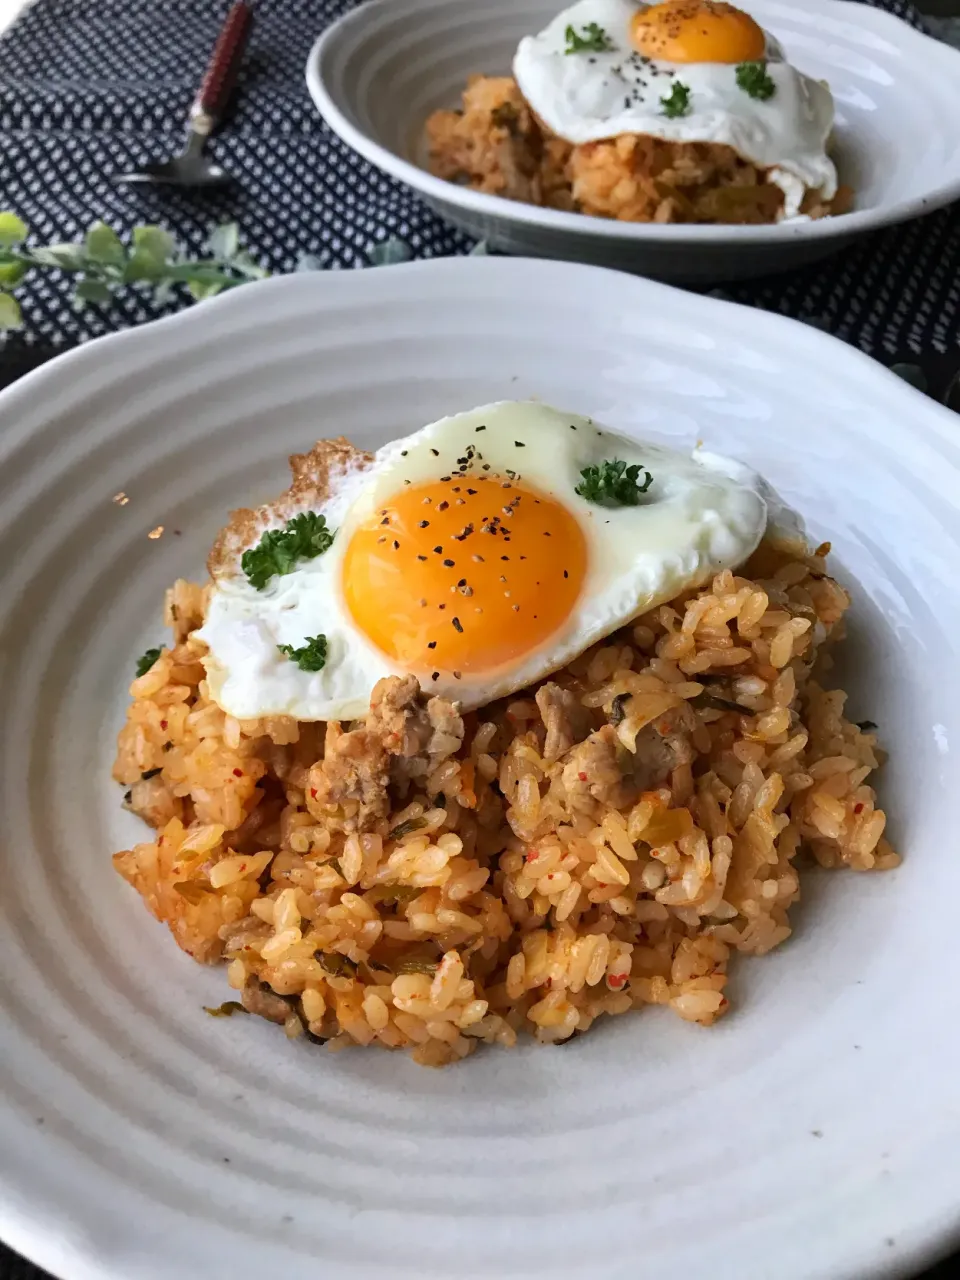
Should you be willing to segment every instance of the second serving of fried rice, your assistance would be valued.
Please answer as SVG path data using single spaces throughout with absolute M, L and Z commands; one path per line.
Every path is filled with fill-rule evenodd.
M 239 722 L 210 701 L 197 631 L 203 619 L 207 589 L 180 581 L 168 593 L 165 611 L 173 642 L 135 683 L 114 769 L 131 809 L 155 829 L 151 839 L 115 856 L 115 866 L 186 951 L 203 963 L 222 963 L 237 999 L 216 1012 L 244 1009 L 329 1047 L 409 1048 L 417 1062 L 437 1067 L 465 1057 L 481 1044 L 512 1046 L 526 1033 L 549 1045 L 587 1032 L 596 1020 L 657 1004 L 706 1027 L 727 1011 L 727 970 L 732 951 L 764 954 L 790 936 L 789 908 L 799 898 L 798 854 L 829 867 L 869 872 L 897 865 L 869 779 L 880 760 L 874 734 L 844 718 L 845 693 L 823 687 L 824 649 L 841 637 L 849 597 L 827 573 L 825 545 L 812 554 L 766 542 L 738 572 L 723 571 L 708 586 L 653 610 L 530 690 L 466 715 L 441 698 L 426 698 L 413 677 L 381 680 L 362 722 L 314 724 L 278 718 Z
M 713 142 L 676 142 L 637 133 L 575 145 L 551 133 L 531 110 L 513 77 L 472 76 L 463 94 L 460 109 L 435 111 L 426 124 L 431 170 L 439 177 L 478 191 L 544 207 L 631 222 L 750 224 L 774 224 L 784 212 L 784 192 L 764 169 L 742 158 L 731 146 Z M 832 200 L 823 199 L 818 191 L 808 191 L 798 212 L 813 219 L 849 212 L 854 193 L 843 185 Z

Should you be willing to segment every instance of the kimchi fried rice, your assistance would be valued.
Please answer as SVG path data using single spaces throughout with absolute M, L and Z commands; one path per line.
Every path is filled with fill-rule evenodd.
M 733 950 L 762 955 L 786 940 L 800 889 L 796 859 L 805 850 L 823 867 L 870 871 L 897 865 L 869 777 L 881 761 L 874 735 L 844 718 L 845 693 L 822 687 L 822 650 L 841 636 L 849 596 L 826 572 L 827 544 L 812 552 L 767 540 L 745 565 L 640 617 L 532 689 L 463 716 L 455 704 L 423 695 L 414 677 L 390 677 L 376 685 L 366 720 L 352 724 L 233 719 L 210 700 L 197 630 L 204 616 L 207 588 L 179 580 L 166 595 L 172 643 L 135 682 L 114 768 L 130 808 L 156 830 L 153 838 L 115 856 L 116 867 L 185 951 L 202 963 L 225 962 L 228 983 L 240 998 L 215 1012 L 244 1009 L 330 1048 L 363 1045 L 411 1049 L 416 1062 L 436 1067 L 467 1056 L 480 1043 L 512 1046 L 523 1032 L 553 1044 L 587 1031 L 599 1017 L 666 1004 L 683 1019 L 708 1026 L 727 1011 L 727 965 Z
M 513 78 L 476 75 L 469 80 L 460 109 L 435 111 L 426 126 L 431 171 L 437 176 L 475 190 L 531 204 L 631 222 L 757 224 L 775 223 L 784 212 L 784 192 L 764 170 L 741 157 L 731 146 L 710 142 L 678 142 L 640 134 L 622 134 L 613 138 L 574 145 L 551 133 L 530 107 Z M 848 212 L 852 205 L 852 190 L 842 186 L 832 200 L 824 200 L 818 191 L 808 190 L 798 212 L 814 219 Z

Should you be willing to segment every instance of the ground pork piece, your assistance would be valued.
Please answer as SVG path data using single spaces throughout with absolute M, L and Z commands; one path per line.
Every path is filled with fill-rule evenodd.
M 423 778 L 440 762 L 459 749 L 464 735 L 463 721 L 456 706 L 441 697 L 430 698 L 425 705 L 416 678 L 409 676 L 402 679 L 383 681 L 375 688 L 367 725 L 379 734 L 387 750 L 393 757 L 390 768 L 392 783 L 402 790 L 414 779 Z
M 365 831 L 372 828 L 390 812 L 390 801 L 388 790 L 390 767 L 389 757 L 380 738 L 364 727 L 344 733 L 336 722 L 329 722 L 324 757 L 309 771 L 307 796 L 309 809 L 319 818 L 331 809 L 343 809 L 344 829 Z
M 585 738 L 590 730 L 590 715 L 575 694 L 553 682 L 548 682 L 537 691 L 535 698 L 546 732 L 543 754 L 546 761 L 553 762 L 566 753 L 571 747 Z
M 619 741 L 614 726 L 605 725 L 570 750 L 563 768 L 562 779 L 570 805 L 578 809 L 591 808 L 591 801 L 621 809 L 634 803 L 642 791 L 655 788 L 667 777 L 674 766 L 674 754 L 668 745 L 650 725 L 637 735 L 635 753 L 631 752 Z
M 184 805 L 183 800 L 175 796 L 156 770 L 156 774 L 152 771 L 130 786 L 128 808 L 156 830 L 162 828 L 172 818 L 184 818 Z
M 261 983 L 256 976 L 250 975 L 247 979 L 241 995 L 241 1003 L 248 1012 L 280 1025 L 285 1023 L 291 1012 L 291 1007 L 285 999 L 277 994 L 265 983 Z
M 307 792 L 312 810 L 320 814 L 331 808 L 345 808 L 345 829 L 369 830 L 388 815 L 391 807 L 390 784 L 403 790 L 413 778 L 423 777 L 442 760 L 457 750 L 463 740 L 463 722 L 455 705 L 437 697 L 425 701 L 415 676 L 382 679 L 373 690 L 369 715 L 362 726 L 343 734 L 335 724 L 328 727 L 324 758 L 310 769 Z
M 258 917 L 251 914 L 240 920 L 223 925 L 219 931 L 219 937 L 223 944 L 225 954 L 232 955 L 251 947 L 257 947 L 271 935 L 271 927 Z

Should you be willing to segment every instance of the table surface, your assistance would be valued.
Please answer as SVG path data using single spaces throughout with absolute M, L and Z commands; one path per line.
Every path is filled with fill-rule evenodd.
M 52 1280 L 48 1275 L 0 1244 L 0 1280 Z M 960 0 L 918 0 L 918 7 L 921 11 L 943 18 L 956 17 L 960 22 Z M 19 12 L 28 6 L 33 0 L 0 0 L 0 33 L 10 24 Z M 960 1255 L 955 1255 L 925 1272 L 918 1280 L 947 1280 L 947 1275 L 953 1275 Z M 16 367 L 8 365 L 5 369 L 0 359 L 0 388 L 29 366 L 19 360 Z M 44 353 L 37 352 L 34 360 L 39 361 Z

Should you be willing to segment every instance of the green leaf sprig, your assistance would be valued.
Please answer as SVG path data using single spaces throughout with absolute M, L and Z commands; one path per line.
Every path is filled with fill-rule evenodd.
M 137 678 L 141 677 L 147 673 L 155 664 L 160 657 L 162 652 L 160 647 L 148 649 L 137 661 L 136 666 L 136 674 Z
M 603 28 L 595 22 L 591 22 L 582 28 L 579 34 L 571 24 L 567 26 L 565 32 L 566 47 L 564 53 L 570 55 L 585 52 L 599 53 L 612 51 L 614 47 L 613 42 Z
M 776 84 L 768 73 L 766 63 L 762 61 L 752 61 L 739 64 L 736 70 L 736 79 L 737 85 L 753 98 L 760 100 L 767 100 L 774 96 L 776 89 Z
M 289 645 L 277 645 L 279 651 L 296 663 L 301 670 L 307 672 L 318 672 L 323 669 L 326 663 L 327 651 L 327 639 L 323 634 L 313 637 L 307 637 L 304 646 L 296 647 Z
M 628 466 L 625 461 L 614 459 L 604 461 L 598 466 L 588 466 L 581 470 L 582 482 L 574 491 L 588 501 L 597 505 L 610 508 L 639 505 L 640 497 L 647 492 L 653 480 L 652 475 L 638 464 Z M 640 477 L 642 472 L 644 477 L 641 484 Z
M 291 572 L 299 561 L 312 559 L 324 553 L 332 545 L 334 534 L 326 528 L 325 517 L 309 510 L 300 514 L 288 521 L 283 529 L 266 531 L 256 546 L 244 552 L 241 558 L 241 567 L 251 585 L 262 591 L 273 576 L 282 576 Z
M 234 222 L 218 227 L 207 240 L 205 257 L 192 258 L 180 251 L 172 235 L 160 226 L 142 225 L 134 227 L 128 243 L 124 243 L 113 229 L 101 221 L 94 224 L 81 242 L 36 246 L 26 244 L 30 230 L 25 222 L 12 212 L 0 212 L 0 332 L 22 327 L 21 309 L 12 292 L 32 269 L 63 270 L 78 277 L 73 299 L 76 308 L 109 303 L 117 289 L 135 284 L 152 290 L 157 302 L 167 302 L 178 288 L 184 288 L 195 301 L 269 274 L 240 248 L 238 228 Z
M 690 87 L 679 81 L 675 81 L 670 94 L 660 98 L 661 114 L 669 118 L 677 118 L 686 115 L 690 108 Z

